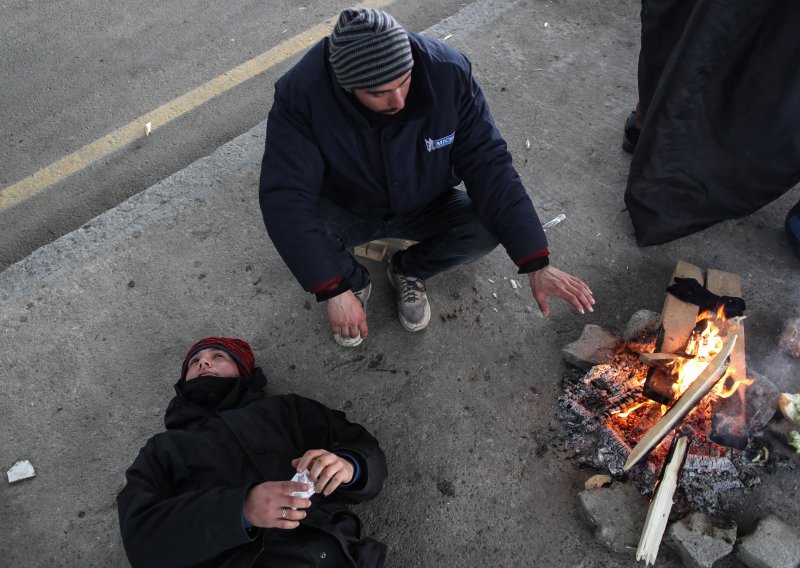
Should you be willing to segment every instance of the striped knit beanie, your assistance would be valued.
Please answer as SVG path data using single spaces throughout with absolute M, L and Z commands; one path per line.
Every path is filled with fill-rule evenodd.
M 382 10 L 367 8 L 352 8 L 342 11 L 330 38 L 330 62 L 339 84 L 346 90 L 371 88 L 388 83 L 402 76 L 413 67 L 413 59 L 407 32 L 402 28 L 392 16 Z
M 182 364 L 181 379 L 185 378 L 188 370 L 189 362 L 195 354 L 205 349 L 215 348 L 224 351 L 233 358 L 240 372 L 241 376 L 248 376 L 253 373 L 255 366 L 254 356 L 251 347 L 246 341 L 236 338 L 214 337 L 210 337 L 201 340 L 191 346 L 184 359 Z

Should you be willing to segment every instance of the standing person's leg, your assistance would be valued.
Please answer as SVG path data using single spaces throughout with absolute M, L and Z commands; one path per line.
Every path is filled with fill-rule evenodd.
M 387 225 L 387 236 L 419 241 L 407 250 L 397 252 L 391 259 L 388 274 L 390 281 L 397 291 L 398 312 L 402 324 L 408 331 L 418 331 L 424 329 L 430 321 L 430 307 L 427 297 L 425 280 L 449 269 L 471 262 L 492 251 L 499 244 L 498 240 L 481 222 L 474 206 L 465 192 L 451 188 L 424 210 L 393 219 Z
M 643 0 L 641 14 L 641 44 L 638 67 L 639 110 L 643 121 L 662 74 L 673 51 L 680 40 L 696 4 L 695 0 Z
M 636 147 L 646 114 L 663 72 L 672 53 L 682 36 L 687 23 L 696 4 L 696 0 L 642 0 L 641 17 L 641 43 L 638 63 L 637 80 L 639 99 L 635 109 L 628 117 L 625 123 L 622 148 L 627 152 L 632 153 Z

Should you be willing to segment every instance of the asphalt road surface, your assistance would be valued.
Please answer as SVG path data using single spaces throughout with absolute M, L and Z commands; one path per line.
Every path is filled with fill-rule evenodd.
M 223 2 L 204 0 L 145 0 L 137 2 L 83 0 L 30 2 L 21 0 L 6 0 L 0 4 L 0 82 L 2 89 L 0 108 L 0 270 L 182 168 L 263 121 L 271 105 L 273 83 L 300 55 L 278 51 L 264 64 L 249 64 L 253 77 L 239 84 L 228 72 L 293 39 L 311 37 L 309 32 L 355 2 L 326 0 L 309 2 L 234 0 Z M 398 0 L 383 4 L 408 30 L 424 30 L 470 3 L 458 0 L 421 1 Z M 172 107 L 172 118 L 164 125 L 156 123 L 170 112 L 159 112 L 151 135 L 144 137 L 145 123 L 136 120 L 205 85 L 206 103 L 196 98 Z

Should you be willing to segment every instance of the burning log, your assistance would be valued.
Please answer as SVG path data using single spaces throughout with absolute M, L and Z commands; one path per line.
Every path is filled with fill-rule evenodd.
M 682 420 L 686 417 L 714 386 L 724 374 L 729 365 L 728 358 L 738 338 L 738 329 L 732 328 L 732 332 L 723 344 L 723 348 L 717 355 L 704 369 L 684 393 L 659 421 L 642 438 L 632 451 L 623 468 L 626 472 L 662 440 Z
M 645 560 L 647 566 L 654 564 L 673 504 L 673 498 L 677 485 L 679 475 L 688 451 L 688 437 L 680 434 L 674 440 L 665 464 L 662 477 L 658 484 L 657 488 L 646 518 L 636 555 L 636 561 Z
M 643 389 L 642 394 L 649 399 L 663 405 L 669 405 L 674 402 L 676 394 L 676 379 L 669 369 L 664 367 L 657 367 L 653 369 L 646 382 Z

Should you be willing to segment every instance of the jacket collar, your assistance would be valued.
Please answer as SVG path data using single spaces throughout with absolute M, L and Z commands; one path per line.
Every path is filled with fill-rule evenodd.
M 186 383 L 185 379 L 180 379 L 174 386 L 176 395 L 170 402 L 165 413 L 165 426 L 169 429 L 185 428 L 191 424 L 223 411 L 243 407 L 255 401 L 265 398 L 265 387 L 268 381 L 260 368 L 256 368 L 251 376 L 245 377 L 231 378 L 235 383 L 233 387 L 221 401 L 213 407 L 208 407 L 194 402 L 187 397 L 184 391 Z

